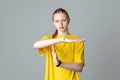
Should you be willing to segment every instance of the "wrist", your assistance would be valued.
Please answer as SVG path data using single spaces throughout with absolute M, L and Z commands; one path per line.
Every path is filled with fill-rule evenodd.
M 62 42 L 65 42 L 65 38 L 62 38 Z
M 62 62 L 59 60 L 58 59 L 58 64 L 55 66 L 57 67 L 61 66 Z

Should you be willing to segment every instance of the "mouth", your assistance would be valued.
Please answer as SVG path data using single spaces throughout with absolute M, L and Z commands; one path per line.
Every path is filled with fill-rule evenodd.
M 64 27 L 59 27 L 59 29 L 64 29 Z

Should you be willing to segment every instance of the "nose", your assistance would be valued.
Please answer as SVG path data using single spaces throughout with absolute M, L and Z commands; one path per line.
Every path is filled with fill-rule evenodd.
M 60 21 L 60 25 L 63 25 L 63 23 L 64 22 Z

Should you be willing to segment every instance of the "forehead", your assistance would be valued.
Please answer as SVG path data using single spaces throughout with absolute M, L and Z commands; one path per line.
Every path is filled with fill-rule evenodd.
M 59 17 L 63 18 L 66 18 L 67 16 L 65 13 L 61 12 L 57 13 L 55 13 L 54 16 L 54 18 L 61 18 Z

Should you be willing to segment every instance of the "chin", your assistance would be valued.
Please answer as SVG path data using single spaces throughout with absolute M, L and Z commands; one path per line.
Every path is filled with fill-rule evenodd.
M 56 29 L 61 32 L 66 32 L 68 30 L 64 28 L 62 29 Z

